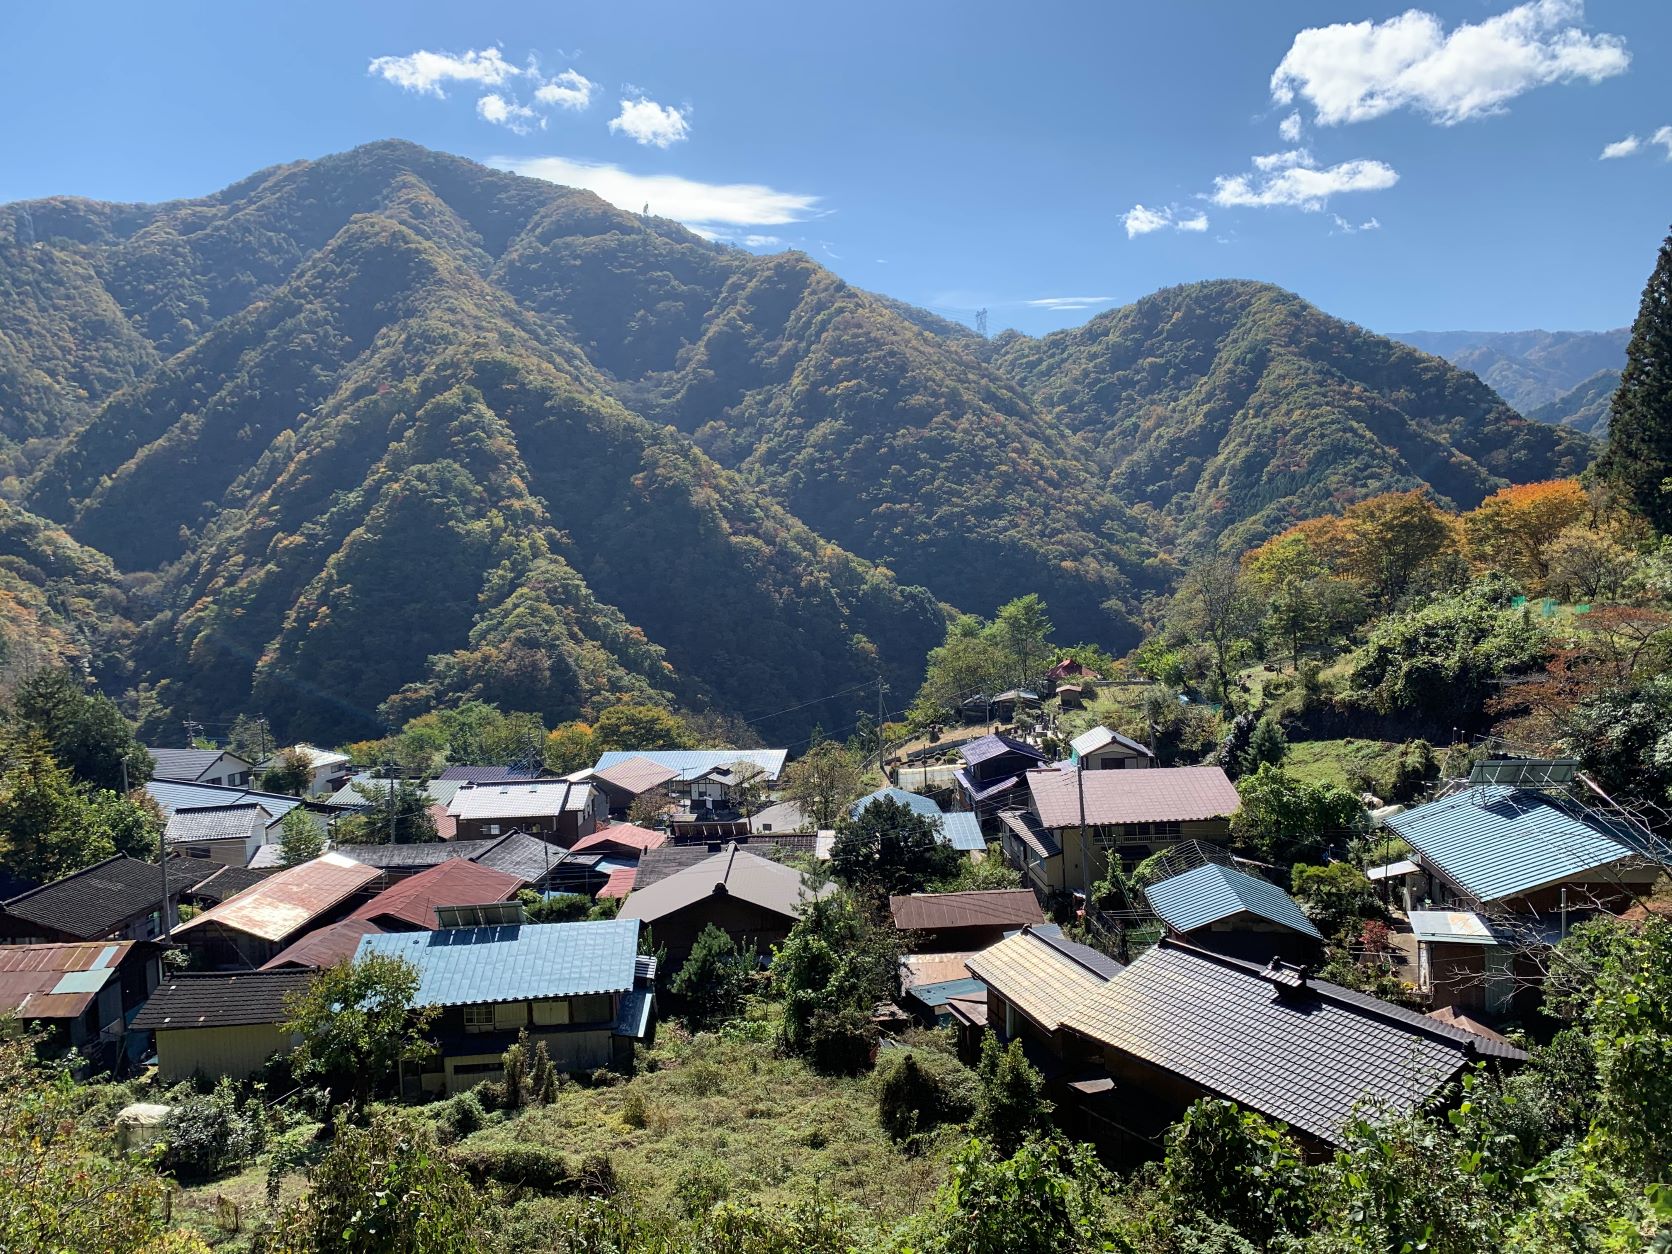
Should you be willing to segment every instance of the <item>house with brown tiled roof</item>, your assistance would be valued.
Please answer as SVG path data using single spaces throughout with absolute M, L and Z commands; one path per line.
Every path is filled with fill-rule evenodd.
M 911 934 L 916 952 L 937 952 L 978 949 L 997 942 L 1009 931 L 1046 921 L 1033 890 L 1025 889 L 987 890 L 941 893 L 921 893 L 889 897 L 891 918 L 897 931 Z
M 1217 766 L 1081 771 L 1072 767 L 1031 770 L 1025 776 L 1027 803 L 1021 813 L 1000 815 L 1007 858 L 1041 891 L 1084 893 L 1106 876 L 1112 858 L 1131 864 L 1184 840 L 1227 843 L 1231 818 L 1241 804 L 1238 792 L 1223 770 Z

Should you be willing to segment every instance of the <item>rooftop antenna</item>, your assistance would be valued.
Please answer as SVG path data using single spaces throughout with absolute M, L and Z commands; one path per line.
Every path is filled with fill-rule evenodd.
M 985 338 L 988 333 L 988 310 L 984 307 L 977 310 L 975 316 L 975 320 L 976 330 L 979 335 Z

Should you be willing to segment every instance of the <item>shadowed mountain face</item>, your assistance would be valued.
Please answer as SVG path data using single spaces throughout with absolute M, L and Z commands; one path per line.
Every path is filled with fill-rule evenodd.
M 1606 434 L 1607 401 L 1624 365 L 1629 328 L 1598 332 L 1422 332 L 1396 333 L 1391 337 L 1441 357 L 1476 374 L 1519 411 L 1538 420 L 1573 426 L 1590 434 Z
M 119 675 L 146 684 L 152 720 L 262 709 L 287 734 L 340 740 L 467 694 L 565 719 L 626 699 L 660 701 L 750 718 L 767 739 L 794 740 L 816 722 L 838 733 L 856 718 L 845 689 L 882 673 L 902 705 L 949 604 L 984 614 L 1022 591 L 1042 592 L 1063 635 L 1130 647 L 1141 598 L 1169 585 L 1176 554 L 1228 534 L 1248 539 L 1343 500 L 1420 482 L 1465 505 L 1506 481 L 1561 474 L 1589 456 L 1586 439 L 1521 420 L 1467 374 L 1330 318 L 1281 290 L 1236 282 L 1175 289 L 1046 339 L 985 341 L 931 316 L 849 286 L 799 253 L 758 257 L 703 241 L 675 224 L 616 211 L 590 194 L 508 175 L 397 142 L 263 172 L 204 200 L 140 207 L 59 199 L 0 207 L 0 490 L 33 514 L 18 534 L 84 554 L 100 589 L 131 572 L 146 585 L 146 619 Z

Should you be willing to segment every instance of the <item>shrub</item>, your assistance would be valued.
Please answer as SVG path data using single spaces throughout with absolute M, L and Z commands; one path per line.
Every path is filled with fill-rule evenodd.
M 730 1194 L 732 1183 L 731 1172 L 723 1161 L 708 1155 L 700 1155 L 690 1159 L 675 1182 L 674 1192 L 681 1212 L 688 1218 L 695 1218 L 726 1198 Z
M 670 983 L 670 991 L 684 1000 L 691 1019 L 697 1024 L 710 1025 L 735 1017 L 741 1010 L 755 956 L 752 949 L 740 952 L 729 935 L 711 923 L 699 934 L 686 962 Z
M 629 1090 L 623 1105 L 621 1117 L 624 1124 L 629 1128 L 642 1129 L 648 1125 L 648 1111 L 647 1104 L 641 1091 L 635 1088 Z
M 1044 1077 L 1025 1059 L 1019 1039 L 1001 1047 L 993 1034 L 989 1032 L 983 1039 L 979 1069 L 980 1087 L 975 1123 L 978 1133 L 989 1141 L 1002 1157 L 1014 1154 L 1030 1132 L 1048 1132 L 1052 1103 L 1044 1098 Z
M 210 1094 L 188 1098 L 172 1108 L 164 1123 L 164 1166 L 182 1179 L 209 1179 L 244 1165 L 261 1147 L 264 1131 L 259 1108 L 241 1110 L 231 1082 L 225 1080 Z
M 487 1121 L 487 1114 L 475 1088 L 457 1094 L 438 1104 L 436 1110 L 438 1126 L 447 1130 L 453 1139 L 462 1139 L 481 1129 Z
M 819 1010 L 812 1015 L 807 1028 L 808 1056 L 813 1066 L 821 1072 L 838 1075 L 853 1075 L 865 1070 L 870 1064 L 879 1032 L 866 1015 L 855 1009 Z
M 880 1125 L 895 1139 L 903 1141 L 940 1123 L 961 1121 L 970 1117 L 977 1105 L 977 1089 L 974 1075 L 954 1059 L 930 1050 L 885 1050 L 877 1067 L 877 1095 Z
M 564 1156 L 552 1147 L 530 1144 L 515 1144 L 476 1147 L 454 1154 L 454 1160 L 478 1185 L 491 1181 L 517 1189 L 543 1194 L 554 1194 L 571 1191 L 577 1183 L 577 1176 Z

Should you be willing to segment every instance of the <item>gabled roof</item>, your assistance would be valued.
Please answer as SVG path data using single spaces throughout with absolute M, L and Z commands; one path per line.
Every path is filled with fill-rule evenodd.
M 525 833 L 513 832 L 504 836 L 470 840 L 441 841 L 394 845 L 343 845 L 336 848 L 336 853 L 381 869 L 435 866 L 452 859 L 465 859 L 519 876 L 531 883 L 538 883 L 548 869 L 561 861 L 564 850 Z
M 288 940 L 319 917 L 377 879 L 382 872 L 332 851 L 312 860 L 271 874 L 258 884 L 174 928 L 175 937 L 213 924 L 275 943 Z
M 1048 1032 L 1057 1030 L 1083 999 L 1110 980 L 1106 965 L 1087 963 L 1082 956 L 1053 943 L 1051 938 L 1030 927 L 979 952 L 965 963 L 969 972 L 1001 995 L 1010 1004 Z
M 310 970 L 261 971 L 230 974 L 187 973 L 176 975 L 159 986 L 130 1025 L 134 1030 L 147 1031 L 196 1029 L 283 1023 L 289 1017 L 288 999 L 306 989 L 316 974 Z
M 386 797 L 390 781 L 361 771 L 325 800 L 328 804 L 345 807 L 369 807 L 379 798 Z M 461 781 L 440 778 L 427 781 L 424 786 L 424 793 L 429 802 L 444 805 L 449 803 L 462 785 Z M 374 795 L 370 800 L 360 792 L 362 788 Z
M 257 869 L 229 865 L 220 867 L 190 889 L 191 896 L 216 903 L 226 900 L 265 879 L 270 872 Z M 202 869 L 199 861 L 195 869 Z
M 698 778 L 712 770 L 740 762 L 749 762 L 758 767 L 769 781 L 778 779 L 787 758 L 787 749 L 723 749 L 718 750 L 666 750 L 610 751 L 602 754 L 593 768 L 594 772 L 604 772 L 632 759 L 645 759 L 673 772 L 678 780 L 687 781 Z
M 93 942 L 0 946 L 0 1014 L 15 1014 L 22 1019 L 71 1019 L 81 1016 L 127 958 L 137 942 Z
M 134 919 L 160 910 L 163 897 L 162 885 L 163 871 L 155 864 L 118 855 L 6 901 L 0 908 L 7 914 L 74 937 L 91 940 L 108 936 Z M 206 878 L 214 868 L 198 860 L 170 859 L 166 873 L 171 897 Z M 176 865 L 192 861 L 197 865 Z
M 570 848 L 576 852 L 617 850 L 625 852 L 640 853 L 663 846 L 669 838 L 666 833 L 651 830 L 628 823 L 615 823 L 578 839 Z
M 637 796 L 676 779 L 679 773 L 676 769 L 644 757 L 635 756 L 602 769 L 595 769 L 591 774 L 615 790 Z
M 1178 933 L 1187 933 L 1244 913 L 1319 940 L 1324 938 L 1286 891 L 1247 873 L 1210 862 L 1147 886 L 1144 891 L 1153 912 Z
M 1203 951 L 1166 937 L 1126 969 L 1060 1012 L 1064 1027 L 1186 1079 L 1201 1088 L 1334 1144 L 1355 1113 L 1413 1109 L 1490 1047 L 1506 1058 L 1525 1055 L 1375 998 L 1302 977 L 1290 967 L 1264 971 L 1258 966 Z
M 619 899 L 624 898 L 632 892 L 635 885 L 638 872 L 637 866 L 611 869 L 605 884 L 595 894 L 596 900 Z
M 396 883 L 353 912 L 353 917 L 373 921 L 385 928 L 404 923 L 422 931 L 436 927 L 436 906 L 485 904 L 513 899 L 526 882 L 523 878 L 463 859 L 452 859 Z
M 164 843 L 173 844 L 249 838 L 258 831 L 264 831 L 273 817 L 261 806 L 251 803 L 208 808 L 175 810 L 169 817 L 164 832 Z
M 1481 785 L 1387 818 L 1384 826 L 1408 842 L 1425 863 L 1467 895 L 1485 904 L 1650 854 L 1664 861 L 1672 860 L 1672 852 L 1626 825 L 1549 794 L 1502 785 Z
M 440 781 L 482 783 L 497 783 L 513 780 L 536 778 L 522 772 L 521 768 L 510 766 L 486 765 L 453 765 L 446 767 L 436 779 Z
M 1077 827 L 1081 821 L 1081 791 L 1084 797 L 1084 822 L 1092 825 L 1174 821 L 1183 822 L 1229 817 L 1240 807 L 1239 794 L 1223 770 L 1215 765 L 1118 771 L 1033 770 L 1026 774 L 1034 809 L 1046 828 Z
M 967 765 L 975 765 L 987 760 L 1009 753 L 1021 754 L 1041 763 L 1046 762 L 1046 756 L 1038 749 L 1026 743 L 1003 734 L 990 734 L 976 739 L 962 746 L 959 751 Z
M 929 797 L 898 788 L 890 787 L 877 790 L 858 799 L 849 808 L 849 816 L 856 819 L 873 802 L 886 799 L 905 807 L 914 813 L 928 818 L 942 818 L 942 808 Z
M 361 937 L 380 933 L 384 930 L 368 919 L 350 917 L 310 932 L 277 954 L 258 969 L 265 971 L 290 968 L 301 969 L 322 969 L 353 960 Z
M 329 801 L 304 798 L 252 789 L 178 781 L 154 779 L 145 784 L 147 792 L 167 814 L 182 809 L 193 809 L 254 803 L 268 811 L 276 821 L 292 809 L 304 805 L 311 810 L 336 809 Z
M 987 843 L 978 818 L 973 812 L 955 811 L 942 814 L 942 840 L 960 852 L 985 851 Z
M 420 982 L 413 1004 L 451 1006 L 629 991 L 635 986 L 639 924 L 632 919 L 604 921 L 536 925 L 522 924 L 368 936 L 361 943 L 356 958 L 374 954 L 404 958 L 419 968 Z
M 303 742 L 292 746 L 284 747 L 260 764 L 262 770 L 272 769 L 281 754 L 290 753 L 299 755 L 307 761 L 311 769 L 315 771 L 328 767 L 351 765 L 351 759 L 348 755 L 332 750 L 325 749 Z
M 804 901 L 836 891 L 834 884 L 826 884 L 815 893 L 808 888 L 801 872 L 738 848 L 734 842 L 724 850 L 645 887 L 638 887 L 626 900 L 618 917 L 653 922 L 721 893 L 791 919 L 797 917 Z
M 555 817 L 569 808 L 568 797 L 573 790 L 587 787 L 560 780 L 473 785 L 459 789 L 448 806 L 448 812 L 460 821 L 498 819 L 509 820 Z
M 1153 758 L 1154 754 L 1148 747 L 1105 726 L 1100 725 L 1080 734 L 1069 743 L 1074 754 L 1082 756 L 1115 745 L 1131 750 L 1141 756 Z
M 1045 922 L 1045 917 L 1032 891 L 1027 889 L 983 890 L 932 894 L 924 893 L 889 897 L 890 910 L 895 927 L 902 930 L 924 930 L 983 926 L 1013 928 Z
M 195 782 L 225 756 L 243 763 L 247 769 L 253 766 L 247 760 L 229 750 L 190 748 L 148 747 L 147 751 L 153 759 L 152 777 L 156 779 Z

